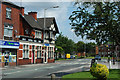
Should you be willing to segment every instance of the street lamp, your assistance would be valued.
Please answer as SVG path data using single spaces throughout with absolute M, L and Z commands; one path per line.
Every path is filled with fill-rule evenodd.
M 52 6 L 54 7 L 45 8 L 44 11 L 44 21 L 43 34 L 43 47 L 45 44 L 44 45 L 45 38 L 45 32 L 46 20 L 46 10 L 52 8 L 58 8 L 60 6 Z M 44 52 L 43 54 L 45 54 L 45 49 Z M 46 63 L 48 62 L 43 62 Z M 45 57 L 47 56 L 43 56 Z M 48 58 L 44 58 L 46 59 Z

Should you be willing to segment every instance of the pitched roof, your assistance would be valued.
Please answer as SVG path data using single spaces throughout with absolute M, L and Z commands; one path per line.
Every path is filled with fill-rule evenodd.
M 23 16 L 20 14 L 22 17 L 23 19 L 24 17 L 24 19 L 32 28 L 39 29 L 43 30 L 44 28 L 44 18 L 37 18 L 37 21 L 30 15 L 23 14 L 25 15 Z M 54 32 L 59 33 L 59 31 L 54 17 L 50 18 L 46 18 L 46 25 L 45 30 L 49 30 L 49 29 L 53 23 L 55 26 L 56 31 Z
M 51 26 L 51 24 L 55 24 L 56 33 L 59 33 L 59 31 L 54 17 L 49 17 L 51 18 L 46 18 L 45 21 L 46 19 L 46 23 L 45 30 L 49 30 L 49 29 Z M 37 23 L 42 26 L 43 29 L 44 27 L 44 22 L 44 18 L 37 18 Z
M 29 25 L 33 28 L 41 29 L 43 28 L 39 25 L 37 23 L 33 17 L 29 15 L 24 14 L 24 16 L 22 16 L 25 20 L 26 21 L 27 21 Z

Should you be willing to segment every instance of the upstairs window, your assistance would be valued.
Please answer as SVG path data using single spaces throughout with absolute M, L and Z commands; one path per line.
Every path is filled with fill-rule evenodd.
M 50 38 L 54 37 L 53 36 L 53 32 L 51 30 L 50 32 Z
M 46 31 L 45 36 L 46 39 L 49 38 L 49 33 L 47 32 Z
M 35 38 L 40 38 L 41 40 L 41 31 L 35 31 Z
M 53 32 L 51 30 L 50 33 L 50 38 L 54 40 L 55 38 L 55 36 Z
M 4 36 L 8 37 L 12 37 L 13 27 L 13 26 L 8 25 L 4 25 Z
M 11 19 L 11 8 L 6 8 L 6 18 Z

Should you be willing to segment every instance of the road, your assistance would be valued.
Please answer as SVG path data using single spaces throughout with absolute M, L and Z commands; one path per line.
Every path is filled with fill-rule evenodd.
M 2 71 L 2 78 L 50 78 L 53 73 L 55 74 L 57 78 L 59 78 L 64 75 L 73 73 L 83 71 L 89 70 L 90 65 L 91 61 L 91 59 L 75 59 L 71 60 L 57 61 L 54 63 L 43 64 L 39 64 L 25 65 L 14 68 L 8 69 L 10 68 L 3 70 Z M 102 63 L 106 61 L 105 60 L 101 60 L 100 62 L 99 60 L 99 64 L 101 61 Z
M 70 60 L 58 61 L 54 62 L 56 63 L 41 64 L 26 65 L 23 67 L 19 67 L 12 69 L 8 69 L 2 70 L 2 78 L 49 78 L 52 73 L 53 73 L 58 77 L 60 77 L 66 74 L 68 74 L 81 71 L 89 69 L 90 61 L 89 59 L 76 59 L 72 60 Z

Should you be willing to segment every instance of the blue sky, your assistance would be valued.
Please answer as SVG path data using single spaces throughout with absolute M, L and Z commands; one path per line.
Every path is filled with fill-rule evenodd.
M 70 24 L 69 26 L 70 20 L 68 19 L 70 15 L 71 15 L 73 10 L 76 10 L 77 7 L 73 6 L 74 3 L 73 0 L 58 0 L 60 1 L 54 0 L 34 0 L 34 3 L 33 0 L 9 0 L 15 3 L 20 6 L 23 5 L 21 6 L 25 7 L 25 12 L 27 15 L 27 12 L 33 11 L 37 11 L 38 13 L 37 17 L 43 17 L 44 13 L 44 9 L 47 8 L 49 8 L 46 12 L 46 17 L 55 17 L 56 19 L 57 24 L 60 32 L 62 32 L 63 35 L 69 37 L 67 38 L 71 39 L 76 42 L 80 41 L 89 42 L 93 42 L 93 41 L 82 39 L 81 37 L 77 37 L 74 32 L 72 32 Z M 48 7 L 52 7 L 55 6 L 59 6 L 59 8 L 55 9 L 53 9 Z M 19 2 L 23 1 L 22 2 L 22 3 Z

